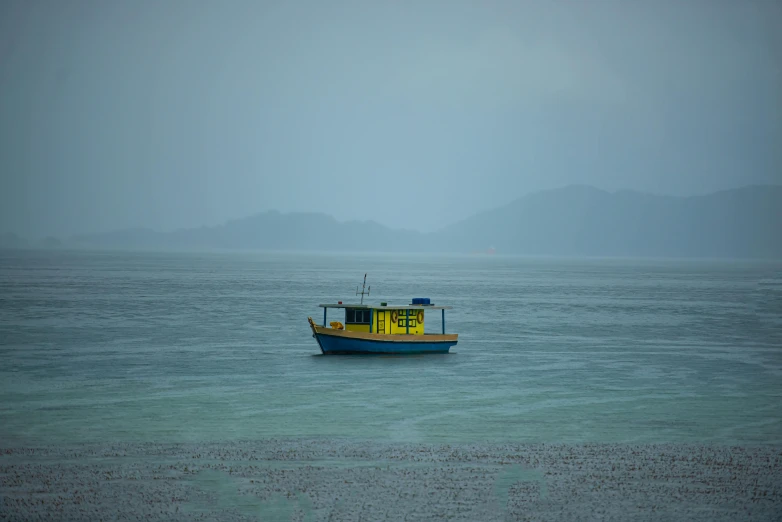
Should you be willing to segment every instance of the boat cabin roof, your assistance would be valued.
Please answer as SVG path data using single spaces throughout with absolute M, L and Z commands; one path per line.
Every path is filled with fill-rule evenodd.
M 348 308 L 371 309 L 382 309 L 403 310 L 407 309 L 424 310 L 451 310 L 452 306 L 421 305 L 388 305 L 384 306 L 380 305 L 360 304 L 352 304 L 349 303 L 345 304 L 319 304 L 319 307 L 328 308 Z

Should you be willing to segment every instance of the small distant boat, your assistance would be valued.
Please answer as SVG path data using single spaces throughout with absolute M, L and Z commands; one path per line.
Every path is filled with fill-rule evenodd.
M 323 325 L 317 325 L 312 318 L 307 317 L 313 334 L 323 354 L 416 354 L 447 353 L 458 341 L 458 334 L 445 334 L 445 311 L 453 308 L 448 306 L 436 306 L 430 302 L 430 298 L 414 298 L 408 305 L 390 305 L 384 302 L 377 305 L 363 304 L 364 290 L 366 286 L 366 273 L 359 304 L 319 304 L 324 309 Z M 433 312 L 440 310 L 441 318 L 441 333 L 425 333 L 425 326 L 432 318 Z M 327 312 L 329 308 L 344 310 L 343 321 L 333 321 L 327 324 Z

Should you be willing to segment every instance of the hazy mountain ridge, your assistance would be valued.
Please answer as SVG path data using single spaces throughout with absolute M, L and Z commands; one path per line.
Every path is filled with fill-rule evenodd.
M 296 213 L 284 214 L 277 211 L 270 211 L 245 218 L 230 221 L 220 226 L 183 229 L 168 233 L 161 233 L 146 229 L 136 229 L 100 234 L 76 236 L 73 241 L 84 246 L 179 249 L 264 249 L 287 250 L 363 251 L 404 251 L 415 250 L 422 242 L 422 234 L 414 231 L 393 230 L 373 221 L 353 221 L 340 222 L 330 215 L 319 213 Z
M 612 193 L 586 186 L 570 186 L 564 188 L 528 195 L 505 206 L 464 220 L 438 232 L 441 241 L 466 241 L 466 249 L 486 248 L 486 244 L 493 244 L 500 252 L 545 255 L 691 257 L 782 257 L 782 186 L 754 186 L 685 198 L 663 196 L 627 191 Z
M 11 232 L 6 232 L 1 234 L 0 235 L 0 248 L 24 248 L 28 246 L 27 240 Z
M 69 244 L 86 247 L 132 249 L 235 249 L 418 252 L 459 252 L 484 251 L 491 245 L 500 253 L 573 256 L 694 257 L 782 258 L 782 186 L 753 186 L 684 198 L 629 191 L 608 192 L 590 186 L 572 185 L 563 188 L 529 194 L 507 205 L 481 213 L 432 233 L 392 229 L 373 221 L 338 221 L 330 215 L 319 213 L 284 213 L 270 211 L 227 222 L 223 225 L 161 232 L 140 228 L 97 234 L 75 236 Z M 15 245 L 23 244 L 19 237 L 13 236 Z

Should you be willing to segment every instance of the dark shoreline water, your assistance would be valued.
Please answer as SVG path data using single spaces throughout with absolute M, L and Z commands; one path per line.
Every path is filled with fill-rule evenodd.
M 152 444 L 73 445 L 68 447 L 0 448 L 0 485 L 3 512 L 12 519 L 52 518 L 74 520 L 120 519 L 185 520 L 427 520 L 434 518 L 461 520 L 686 520 L 692 521 L 775 520 L 782 511 L 782 446 L 737 447 L 690 444 L 631 445 L 627 444 L 565 444 L 437 445 L 315 440 L 271 440 L 173 445 Z

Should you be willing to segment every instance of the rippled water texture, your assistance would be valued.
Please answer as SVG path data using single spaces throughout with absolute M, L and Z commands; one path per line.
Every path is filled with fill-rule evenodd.
M 0 252 L 0 436 L 8 445 L 117 441 L 189 442 L 274 438 L 322 437 L 400 442 L 701 442 L 735 444 L 782 444 L 782 266 L 774 263 L 646 260 L 563 260 L 502 257 L 448 257 L 248 253 L 178 254 L 53 252 Z M 406 357 L 321 356 L 307 324 L 308 314 L 322 322 L 321 302 L 350 301 L 366 271 L 374 302 L 406 303 L 416 296 L 456 307 L 446 315 L 447 331 L 460 333 L 459 343 L 449 355 Z M 440 328 L 439 318 L 427 323 L 430 330 Z

